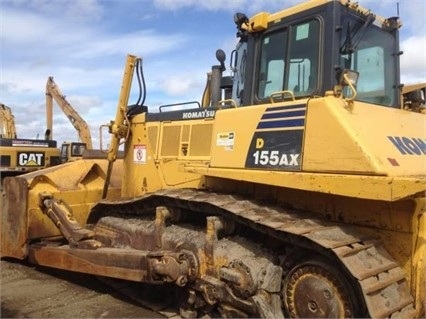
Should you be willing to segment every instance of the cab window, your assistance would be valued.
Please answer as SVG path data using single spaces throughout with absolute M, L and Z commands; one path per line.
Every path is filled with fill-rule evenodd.
M 82 156 L 83 153 L 85 149 L 85 145 L 83 144 L 74 144 L 73 143 L 72 148 L 71 156 Z
M 368 28 L 364 34 L 359 31 L 365 21 L 351 20 L 350 16 L 344 16 L 347 22 L 343 24 L 342 38 L 341 42 L 341 68 L 345 68 L 354 70 L 358 72 L 359 76 L 357 84 L 357 94 L 356 99 L 360 101 L 381 105 L 390 106 L 398 106 L 399 102 L 397 90 L 398 90 L 396 78 L 395 60 L 399 57 L 393 53 L 395 42 L 393 35 L 373 25 Z M 357 46 L 352 48 L 353 52 L 347 52 L 343 50 L 350 43 L 355 41 L 352 39 L 358 39 Z
M 262 40 L 261 47 L 259 72 L 257 90 L 257 98 L 261 100 L 269 98 L 272 93 L 289 90 L 297 97 L 303 97 L 311 95 L 317 90 L 318 77 L 319 27 L 319 20 L 312 20 L 265 34 Z

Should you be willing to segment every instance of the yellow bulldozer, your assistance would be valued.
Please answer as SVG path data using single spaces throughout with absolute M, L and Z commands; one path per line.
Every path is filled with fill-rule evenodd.
M 234 15 L 239 41 L 230 58 L 231 76 L 225 76 L 225 54 L 221 49 L 215 53 L 219 63 L 212 67 L 202 100 L 189 109 L 187 103 L 166 105 L 154 112 L 144 104 L 145 95 L 129 107 L 129 94 L 135 69 L 141 80 L 142 59 L 132 55 L 127 56 L 116 116 L 108 127 L 112 137 L 107 160 L 83 160 L 5 180 L 5 190 L 1 221 L 1 255 L 28 260 L 34 264 L 144 283 L 177 287 L 181 295 L 180 314 L 184 317 L 340 318 L 345 317 L 399 318 L 424 317 L 426 294 L 426 185 L 425 156 L 426 152 L 425 115 L 402 106 L 400 77 L 398 32 L 401 24 L 398 18 L 382 18 L 354 3 L 342 1 L 311 1 L 274 13 L 261 12 L 249 18 L 240 12 Z M 405 96 L 404 105 L 418 103 L 418 93 Z M 124 144 L 123 162 L 115 159 L 120 144 Z

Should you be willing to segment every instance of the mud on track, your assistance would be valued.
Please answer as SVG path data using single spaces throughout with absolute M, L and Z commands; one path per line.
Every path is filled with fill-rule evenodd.
M 158 312 L 160 306 L 155 303 L 155 297 L 150 300 L 146 300 L 145 306 L 129 297 L 117 292 L 94 276 L 50 269 L 41 267 L 37 267 L 7 259 L 0 261 L 1 280 L 0 285 L 1 309 L 0 318 L 7 318 L 162 318 L 167 317 L 176 318 L 175 313 L 163 309 L 162 313 Z

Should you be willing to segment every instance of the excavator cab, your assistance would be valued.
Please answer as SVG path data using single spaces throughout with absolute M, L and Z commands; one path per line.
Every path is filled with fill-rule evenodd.
M 64 163 L 74 161 L 82 158 L 83 157 L 83 153 L 87 148 L 87 147 L 86 143 L 78 142 L 64 142 L 61 147 L 61 163 Z

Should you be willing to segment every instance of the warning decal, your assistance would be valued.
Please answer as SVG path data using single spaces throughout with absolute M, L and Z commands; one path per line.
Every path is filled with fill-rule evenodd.
M 235 133 L 233 132 L 223 132 L 217 134 L 216 145 L 218 146 L 222 146 L 226 149 L 224 150 L 231 150 L 231 152 L 234 148 L 235 137 Z
M 134 145 L 133 159 L 134 163 L 139 164 L 146 164 L 146 145 Z

